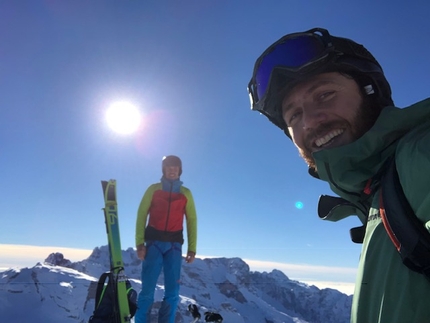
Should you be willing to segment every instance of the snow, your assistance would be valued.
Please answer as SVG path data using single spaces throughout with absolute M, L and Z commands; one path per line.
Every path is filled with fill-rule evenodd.
M 248 265 L 241 258 L 219 258 L 201 259 L 197 258 L 193 264 L 184 264 L 182 269 L 180 305 L 177 314 L 176 323 L 191 322 L 192 318 L 186 307 L 192 303 L 198 306 L 203 319 L 205 311 L 219 312 L 227 323 L 269 322 L 274 323 L 289 322 L 302 323 L 307 322 L 311 323 L 324 322 L 338 323 L 348 322 L 351 303 L 351 297 L 331 289 L 322 289 L 291 280 L 278 269 L 268 273 L 251 272 Z M 38 263 L 33 268 L 8 269 L 1 272 L 0 285 L 0 314 L 3 322 L 87 322 L 94 308 L 94 285 L 102 273 L 108 270 L 109 258 L 107 246 L 96 247 L 88 258 L 78 262 L 70 262 L 61 254 L 50 254 L 44 264 Z M 140 262 L 137 258 L 133 249 L 129 248 L 123 252 L 125 271 L 136 291 L 140 291 Z M 155 303 L 152 311 L 154 320 L 164 292 L 162 275 L 155 290 Z

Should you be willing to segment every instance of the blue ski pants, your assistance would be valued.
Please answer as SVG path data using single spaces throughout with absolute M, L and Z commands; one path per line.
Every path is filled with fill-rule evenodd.
M 174 323 L 179 297 L 180 278 L 182 261 L 182 245 L 177 242 L 172 242 L 152 241 L 146 243 L 147 247 L 145 259 L 142 263 L 141 279 L 142 283 L 142 288 L 138 298 L 138 309 L 135 315 L 135 323 L 150 323 L 149 317 L 151 308 L 154 301 L 154 294 L 157 280 L 163 268 L 165 289 L 164 296 L 158 315 L 158 323 Z

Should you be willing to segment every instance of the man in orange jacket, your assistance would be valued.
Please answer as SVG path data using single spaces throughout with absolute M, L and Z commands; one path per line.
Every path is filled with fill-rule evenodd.
M 161 182 L 150 185 L 144 195 L 139 206 L 136 227 L 136 237 L 137 257 L 143 261 L 141 274 L 142 288 L 138 298 L 138 309 L 135 316 L 135 323 L 142 323 L 150 322 L 149 315 L 151 306 L 154 300 L 154 293 L 157 281 L 162 269 L 164 274 L 165 293 L 159 313 L 159 323 L 174 323 L 177 305 L 179 300 L 179 288 L 182 259 L 183 229 L 183 220 L 186 216 L 188 249 L 185 260 L 188 264 L 193 262 L 196 254 L 197 226 L 197 219 L 194 201 L 190 190 L 183 186 L 179 178 L 182 172 L 182 163 L 179 157 L 171 155 L 163 158 L 162 163 L 162 175 Z

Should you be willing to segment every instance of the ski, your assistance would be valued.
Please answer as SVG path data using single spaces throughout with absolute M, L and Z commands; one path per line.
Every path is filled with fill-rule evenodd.
M 116 287 L 115 294 L 117 301 L 117 307 L 114 311 L 118 314 L 114 316 L 119 318 L 119 323 L 131 322 L 131 317 L 127 295 L 126 278 L 124 271 L 124 266 L 122 258 L 122 252 L 120 240 L 120 236 L 118 216 L 118 210 L 116 194 L 116 180 L 112 179 L 108 181 L 102 181 L 103 194 L 104 194 L 105 207 L 103 208 L 107 233 L 110 259 L 110 268 L 114 278 Z

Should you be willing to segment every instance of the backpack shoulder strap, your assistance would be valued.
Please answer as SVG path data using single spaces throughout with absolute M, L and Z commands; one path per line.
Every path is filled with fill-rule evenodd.
M 97 308 L 100 304 L 101 299 L 102 300 L 105 289 L 105 283 L 107 279 L 107 278 L 111 279 L 111 272 L 106 272 L 101 275 L 97 284 L 97 287 L 95 301 L 95 306 L 96 310 Z
M 425 275 L 430 279 L 430 234 L 415 214 L 405 196 L 399 178 L 396 168 L 395 159 L 393 158 L 382 178 L 381 184 L 380 201 L 380 213 L 383 224 L 389 236 L 400 255 L 404 264 L 412 270 Z

